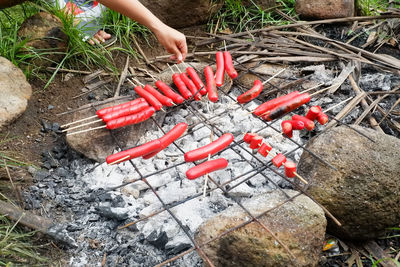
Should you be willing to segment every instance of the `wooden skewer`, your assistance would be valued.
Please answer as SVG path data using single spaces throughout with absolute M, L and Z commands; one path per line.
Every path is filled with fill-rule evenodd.
M 355 97 L 349 97 L 348 99 L 344 100 L 337 104 L 323 111 L 325 113 L 332 110 L 337 107 L 353 99 Z
M 65 132 L 70 131 L 74 129 L 80 128 L 88 125 L 95 124 L 95 123 L 103 121 L 104 120 L 100 119 L 98 120 L 97 120 L 86 123 L 79 125 L 69 128 L 65 129 L 61 131 L 62 133 Z
M 281 70 L 272 76 L 268 79 L 262 83 L 264 85 L 269 82 L 275 78 L 287 69 L 288 68 L 285 68 Z
M 174 65 L 177 69 L 179 73 L 183 73 L 182 72 L 179 67 L 178 65 L 174 64 Z
M 67 136 L 70 136 L 83 133 L 99 129 L 102 129 L 107 127 L 108 126 L 104 125 L 102 126 L 101 126 L 93 128 L 83 130 L 71 133 L 68 133 Z
M 305 93 L 311 91 L 320 87 L 323 85 L 324 85 L 324 83 L 320 83 L 322 84 L 319 84 L 315 86 L 305 90 L 300 93 Z
M 126 156 L 109 164 L 110 166 L 113 165 L 117 164 L 126 160 L 130 158 L 129 154 L 128 156 Z
M 301 176 L 296 172 L 293 172 L 296 177 L 302 182 L 305 184 L 308 184 L 308 182 Z M 269 152 L 268 155 L 271 155 L 273 157 L 277 156 L 277 154 L 273 152 Z M 283 166 L 285 166 L 285 163 L 282 163 Z M 262 143 L 258 146 L 261 147 Z
M 313 96 L 319 94 L 330 89 L 330 87 L 327 87 L 325 88 L 311 94 L 310 95 L 311 98 Z
M 309 183 L 307 181 L 296 172 L 293 172 L 298 179 L 302 182 L 307 185 Z
M 88 120 L 99 117 L 96 115 L 89 117 L 75 121 L 59 126 L 62 128 L 64 128 L 68 126 L 82 122 Z

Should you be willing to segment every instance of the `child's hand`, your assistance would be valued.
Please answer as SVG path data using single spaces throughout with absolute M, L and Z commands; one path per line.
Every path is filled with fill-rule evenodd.
M 179 63 L 185 60 L 187 53 L 187 48 L 186 39 L 184 35 L 178 31 L 166 25 L 164 25 L 164 27 L 159 28 L 155 33 L 157 38 L 159 41 L 165 48 L 169 53 L 173 54 L 171 57 L 172 60 L 177 60 L 178 64 Z

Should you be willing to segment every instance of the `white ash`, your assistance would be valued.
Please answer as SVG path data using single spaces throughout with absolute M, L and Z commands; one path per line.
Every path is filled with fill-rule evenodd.
M 200 178 L 192 181 L 186 179 L 186 171 L 195 165 L 191 163 L 186 163 L 147 178 L 148 183 L 156 190 L 158 195 L 166 205 L 186 201 L 170 209 L 192 235 L 202 223 L 235 202 L 229 197 L 244 198 L 276 188 L 268 179 L 278 184 L 284 184 L 282 178 L 269 170 L 264 171 L 265 176 L 254 173 L 250 175 L 251 179 L 242 183 L 249 175 L 240 178 L 232 182 L 234 178 L 268 162 L 271 156 L 266 159 L 259 155 L 255 155 L 260 161 L 254 159 L 253 152 L 246 143 L 242 143 L 222 152 L 220 156 L 214 156 L 213 158 L 223 157 L 227 159 L 229 164 L 227 169 L 210 174 L 213 180 L 220 184 L 224 184 L 223 189 L 229 190 L 230 197 L 225 196 L 222 191 L 209 180 L 209 188 L 215 189 L 206 198 L 200 197 L 185 201 L 189 197 L 203 192 L 204 178 Z M 182 122 L 192 123 L 222 113 L 219 117 L 212 119 L 210 123 L 218 128 L 212 131 L 210 127 L 203 124 L 196 126 L 185 136 L 179 139 L 176 143 L 179 147 L 172 145 L 151 160 L 133 159 L 134 163 L 142 175 L 148 175 L 156 172 L 183 161 L 183 154 L 180 150 L 189 151 L 205 145 L 211 142 L 210 137 L 216 138 L 224 133 L 232 133 L 235 137 L 235 142 L 240 143 L 244 133 L 257 131 L 267 142 L 273 146 L 275 153 L 289 152 L 298 146 L 281 135 L 280 131 L 280 120 L 272 124 L 278 131 L 273 130 L 258 119 L 251 116 L 247 110 L 241 109 L 230 111 L 238 107 L 231 99 L 225 96 L 219 96 L 223 101 L 216 103 L 195 102 L 191 104 L 201 111 L 198 119 L 193 113 L 198 111 L 191 108 L 181 109 L 174 113 L 167 115 L 164 123 L 163 130 L 168 131 L 176 124 Z M 125 203 L 132 211 L 129 215 L 131 221 L 148 216 L 163 209 L 162 204 L 146 183 L 140 181 L 115 191 L 123 195 Z M 139 179 L 140 177 L 129 163 L 125 162 L 116 166 L 109 166 L 103 164 L 91 172 L 80 177 L 91 189 L 102 188 L 111 188 L 131 179 Z M 173 247 L 182 244 L 191 244 L 189 239 L 168 212 L 165 211 L 137 224 L 137 228 L 146 238 L 155 231 L 158 233 L 164 231 L 168 237 L 167 247 Z M 162 136 L 162 131 L 147 132 L 140 142 L 143 143 Z M 298 159 L 302 149 L 298 149 L 290 158 Z M 252 111 L 258 104 L 250 103 L 245 106 Z M 298 131 L 294 133 L 294 140 L 301 143 Z M 277 171 L 283 173 L 282 169 Z

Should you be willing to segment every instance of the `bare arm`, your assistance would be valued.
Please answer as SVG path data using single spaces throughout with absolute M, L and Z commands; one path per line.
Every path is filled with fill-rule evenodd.
M 99 2 L 111 9 L 116 11 L 140 23 L 147 27 L 155 34 L 159 41 L 166 49 L 170 53 L 174 54 L 173 58 L 178 60 L 178 62 L 182 61 L 185 59 L 187 52 L 187 48 L 185 36 L 183 34 L 168 26 L 161 21 L 144 6 L 137 0 L 99 0 Z

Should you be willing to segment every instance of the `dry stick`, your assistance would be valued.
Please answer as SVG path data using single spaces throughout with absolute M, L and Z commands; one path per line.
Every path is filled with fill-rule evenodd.
M 12 178 L 10 174 L 6 160 L 3 158 L 4 165 L 7 175 L 9 179 L 15 195 L 16 195 L 17 199 L 18 197 L 18 196 L 15 185 L 14 184 Z
M 362 95 L 362 93 L 365 97 L 366 94 L 357 84 L 354 79 L 353 75 L 349 75 L 349 80 L 353 89 L 357 94 Z M 376 130 L 382 133 L 384 133 L 384 132 L 379 125 L 374 117 L 370 116 L 369 119 L 371 126 L 372 127 Z M 364 110 L 368 109 L 368 104 L 364 98 L 364 97 L 361 100 L 361 104 Z
M 59 69 L 55 67 L 47 67 L 46 70 L 50 71 L 54 71 L 58 70 L 58 72 L 63 72 L 79 74 L 83 74 L 87 75 L 96 74 L 90 71 L 73 70 L 71 69 Z M 99 75 L 104 76 L 108 76 L 115 75 L 112 73 L 102 73 Z
M 123 70 L 121 74 L 119 82 L 116 90 L 114 96 L 115 97 L 119 96 L 120 92 L 121 85 L 123 84 L 125 80 L 128 73 L 129 61 L 129 54 L 126 59 L 126 62 Z
M 384 116 L 378 124 L 379 126 L 387 117 L 394 109 L 400 102 L 400 97 L 393 105 L 391 108 Z
M 90 74 L 86 76 L 82 79 L 84 83 L 85 84 L 89 83 L 89 82 L 103 74 L 104 70 L 101 69 L 96 71 L 95 72 Z
M 99 81 L 93 84 L 84 87 L 88 89 L 89 90 L 73 97 L 72 98 L 72 99 L 76 99 L 93 91 L 98 89 L 102 86 L 112 81 L 112 78 L 109 78 L 109 79 L 101 81 Z
M 388 96 L 389 95 L 385 95 L 378 97 L 376 100 L 371 103 L 357 119 L 354 123 L 355 125 L 359 125 L 364 119 L 371 111 L 371 110 L 375 108 L 377 104 L 379 104 L 384 98 Z M 378 124 L 379 126 L 379 123 Z
M 100 119 L 98 120 L 97 120 L 86 123 L 79 125 L 69 128 L 62 130 L 62 134 L 64 132 L 70 131 L 74 129 L 80 128 L 86 126 L 94 124 L 98 122 L 102 122 L 104 120 Z
M 250 33 L 265 32 L 276 30 L 293 28 L 310 25 L 325 24 L 335 23 L 342 22 L 365 21 L 373 20 L 378 19 L 399 18 L 400 15 L 392 14 L 394 15 L 372 16 L 366 16 L 352 17 L 332 19 L 321 20 L 305 22 L 300 22 L 292 24 L 276 26 L 272 26 L 260 29 L 253 30 L 249 31 Z M 217 38 L 209 38 L 211 39 L 196 43 L 197 46 L 206 45 L 214 42 L 218 42 L 220 40 Z M 238 37 L 249 34 L 247 32 L 243 32 L 224 36 L 233 37 Z
M 143 57 L 146 63 L 146 65 L 150 66 L 152 68 L 156 71 L 160 73 L 160 70 L 157 68 L 150 62 L 145 54 L 138 43 L 134 35 L 131 33 L 130 35 L 134 42 L 134 43 L 142 57 Z
M 59 126 L 62 128 L 64 128 L 68 126 L 82 122 L 88 120 L 99 117 L 96 115 L 89 117 L 75 121 Z
M 342 42 L 337 40 L 331 39 L 322 35 L 318 34 L 319 35 L 297 32 L 279 32 L 282 34 L 286 35 L 290 35 L 305 36 L 315 38 L 339 45 L 345 47 L 350 50 L 354 52 L 364 54 L 377 61 L 391 68 L 389 68 L 393 73 L 393 69 L 400 69 L 400 66 L 395 64 L 391 60 L 384 56 L 375 54 L 360 48 Z M 375 65 L 379 66 L 379 65 L 375 63 L 372 64 Z M 370 64 L 372 63 L 367 63 Z
M 335 116 L 333 121 L 329 122 L 326 127 L 326 129 L 328 129 L 337 125 L 338 121 L 339 121 L 344 117 L 350 112 L 352 111 L 354 107 L 358 105 L 359 103 L 366 95 L 365 93 L 361 93 L 354 97 L 353 100 L 349 103 Z

